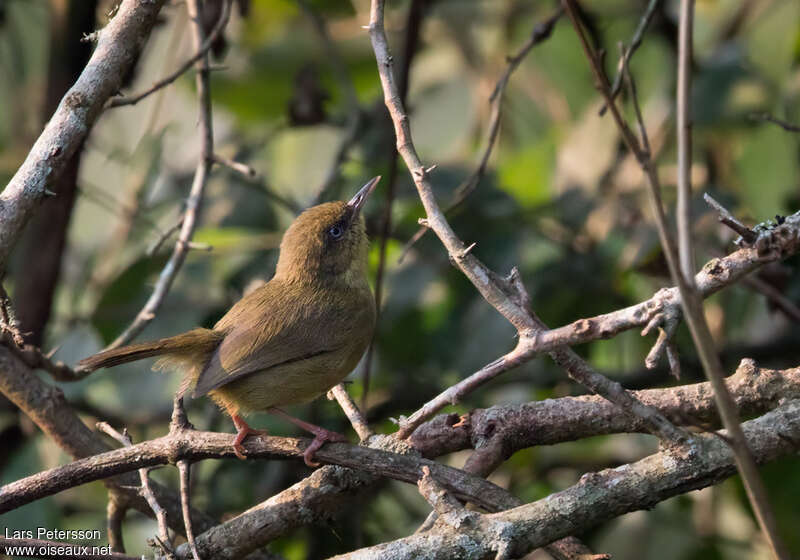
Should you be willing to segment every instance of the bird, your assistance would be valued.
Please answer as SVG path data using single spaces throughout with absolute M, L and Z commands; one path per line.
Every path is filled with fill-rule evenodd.
M 344 436 L 288 415 L 279 407 L 310 402 L 341 382 L 355 367 L 372 339 L 376 318 L 375 301 L 367 278 L 369 246 L 362 207 L 381 178 L 371 178 L 348 202 L 336 201 L 312 206 L 295 218 L 282 237 L 275 273 L 268 282 L 241 298 L 212 328 L 197 328 L 174 336 L 103 351 L 78 362 L 75 370 L 87 372 L 156 356 L 160 357 L 153 369 L 179 370 L 183 377 L 178 393 L 196 398 L 207 395 L 230 416 L 236 429 L 233 451 L 238 458 L 246 459 L 243 442 L 248 435 L 263 435 L 265 431 L 251 428 L 242 417 L 252 412 L 265 411 L 279 415 L 314 435 L 314 439 L 304 453 L 305 464 L 315 467 L 314 454 L 326 441 L 347 441 Z

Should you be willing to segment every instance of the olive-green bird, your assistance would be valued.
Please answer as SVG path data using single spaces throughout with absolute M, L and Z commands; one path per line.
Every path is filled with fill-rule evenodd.
M 75 369 L 89 371 L 155 356 L 163 356 L 155 367 L 181 370 L 184 375 L 180 395 L 190 391 L 193 398 L 207 394 L 230 415 L 237 429 L 234 450 L 238 457 L 245 458 L 242 442 L 250 433 L 261 434 L 265 431 L 251 429 L 241 416 L 252 411 L 266 411 L 276 413 L 314 434 L 315 438 L 304 454 L 305 463 L 315 467 L 312 454 L 327 441 L 344 441 L 343 436 L 292 417 L 276 407 L 309 402 L 339 383 L 356 366 L 372 337 L 375 324 L 375 303 L 367 279 L 368 242 L 361 208 L 381 177 L 374 177 L 349 202 L 337 201 L 311 207 L 296 218 L 283 236 L 275 275 L 269 282 L 242 298 L 210 329 L 198 328 L 175 336 L 105 351 L 80 361 Z

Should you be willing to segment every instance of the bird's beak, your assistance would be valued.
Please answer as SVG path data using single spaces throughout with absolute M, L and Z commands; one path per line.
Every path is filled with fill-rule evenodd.
M 355 219 L 358 215 L 367 198 L 372 192 L 381 178 L 381 176 L 376 176 L 366 183 L 346 205 L 352 209 L 352 219 Z

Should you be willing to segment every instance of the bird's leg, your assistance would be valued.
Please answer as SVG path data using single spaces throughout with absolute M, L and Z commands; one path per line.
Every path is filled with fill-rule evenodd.
M 268 435 L 267 430 L 260 430 L 251 428 L 239 415 L 234 413 L 230 415 L 237 430 L 237 434 L 233 446 L 235 455 L 240 459 L 245 460 L 246 458 L 244 447 L 242 444 L 243 440 L 249 435 Z
M 313 460 L 314 454 L 326 442 L 348 442 L 347 438 L 341 434 L 326 429 L 304 421 L 294 417 L 279 408 L 271 407 L 268 411 L 284 418 L 290 422 L 314 435 L 314 439 L 304 452 L 303 456 L 305 464 L 310 467 L 317 467 L 321 465 Z

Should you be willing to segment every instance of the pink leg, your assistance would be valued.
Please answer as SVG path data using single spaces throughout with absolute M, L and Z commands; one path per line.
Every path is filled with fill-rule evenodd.
M 310 467 L 317 467 L 321 465 L 313 460 L 315 452 L 326 442 L 348 442 L 347 438 L 339 433 L 330 431 L 326 429 L 304 421 L 294 417 L 279 408 L 273 407 L 267 410 L 282 417 L 290 422 L 314 435 L 315 438 L 305 451 L 303 456 L 305 464 Z
M 237 430 L 237 434 L 233 446 L 235 455 L 240 459 L 245 460 L 246 458 L 244 446 L 241 444 L 248 435 L 268 435 L 267 430 L 259 430 L 251 428 L 238 414 L 232 414 L 231 417 Z

